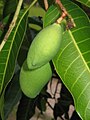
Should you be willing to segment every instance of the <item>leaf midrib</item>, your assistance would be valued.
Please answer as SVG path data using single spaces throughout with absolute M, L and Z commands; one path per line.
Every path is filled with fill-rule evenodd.
M 18 30 L 20 24 L 23 18 L 26 14 L 28 11 L 26 9 L 26 11 L 22 16 L 20 19 L 20 20 L 17 25 L 15 30 L 14 35 L 12 39 L 12 40 L 9 51 L 6 62 L 4 71 L 3 76 L 1 87 L 1 91 L 3 88 L 3 87 L 5 75 L 7 68 L 10 55 L 12 49 L 15 36 Z M 16 27 L 12 28 L 14 29 Z M 11 34 L 10 33 L 10 35 L 11 35 Z M 13 30 L 12 30 L 12 31 L 13 31 Z
M 89 73 L 90 73 L 90 70 L 87 64 L 86 63 L 86 62 L 82 54 L 81 55 L 81 51 L 79 49 L 78 45 L 76 43 L 76 41 L 75 41 L 71 31 L 70 30 L 68 31 L 71 37 L 76 48 L 82 59 Z
M 87 64 L 86 63 L 86 62 L 81 53 L 78 46 L 75 41 L 73 36 L 70 30 L 68 31 L 71 37 L 76 48 L 79 53 L 81 58 L 83 61 L 85 65 L 87 70 L 89 73 L 90 75 L 90 70 Z M 86 86 L 83 91 L 82 91 L 78 97 L 77 102 L 78 100 L 84 91 L 87 87 L 88 86 Z M 89 85 L 90 83 L 90 82 L 88 83 Z

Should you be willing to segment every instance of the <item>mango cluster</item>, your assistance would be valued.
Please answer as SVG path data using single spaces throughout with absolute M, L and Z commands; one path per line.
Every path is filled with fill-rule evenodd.
M 25 95 L 31 98 L 35 98 L 40 92 L 45 85 L 50 79 L 52 75 L 52 70 L 49 62 L 50 62 L 57 53 L 59 51 L 60 47 L 61 39 L 62 41 L 63 30 L 62 26 L 56 23 L 53 24 L 48 26 L 39 32 L 35 38 L 34 39 L 30 46 L 28 53 L 27 58 L 23 64 L 22 69 L 21 67 L 20 78 L 20 85 L 22 90 Z

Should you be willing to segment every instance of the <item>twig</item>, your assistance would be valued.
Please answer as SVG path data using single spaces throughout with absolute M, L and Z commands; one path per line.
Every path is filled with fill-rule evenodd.
M 70 16 L 69 14 L 63 5 L 60 0 L 55 0 L 55 3 L 59 5 L 60 9 L 62 10 L 62 14 L 60 18 L 58 20 L 57 18 L 57 23 L 60 24 L 63 19 L 64 19 L 67 15 L 69 19 L 69 23 L 70 21 L 72 25 L 71 28 L 76 26 L 72 17 L 71 18 L 71 14 Z
M 15 26 L 19 13 L 22 5 L 23 0 L 19 0 L 19 2 L 14 16 L 12 21 L 6 34 L 0 46 L 0 53 L 5 44 L 9 36 L 12 31 L 12 30 Z M 25 15 L 29 10 L 37 1 L 38 0 L 34 0 L 30 6 L 28 8 L 24 14 Z
M 64 6 L 63 5 L 60 0 L 55 0 L 55 3 L 58 4 L 61 9 L 64 13 L 64 14 L 68 15 L 68 13 Z
M 12 21 L 6 34 L 0 46 L 0 51 L 1 51 L 7 40 L 10 34 L 15 26 L 19 13 L 23 2 L 23 0 L 19 0 L 18 5 L 16 9 L 16 11 Z
M 44 1 L 45 10 L 47 10 L 49 6 L 48 4 L 48 0 L 44 0 Z
M 57 19 L 56 23 L 59 24 L 60 24 L 63 19 L 68 15 L 66 14 L 63 12 L 62 11 L 62 15 Z
M 60 0 L 55 0 L 55 2 L 58 6 L 59 4 L 60 9 L 62 10 L 62 14 L 58 20 L 57 18 L 57 23 L 60 24 L 63 19 L 68 15 L 68 13 L 62 4 Z

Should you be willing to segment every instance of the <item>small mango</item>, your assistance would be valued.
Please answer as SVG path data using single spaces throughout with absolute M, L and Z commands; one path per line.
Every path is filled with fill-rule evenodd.
M 53 24 L 48 26 L 39 32 L 32 42 L 28 52 L 27 59 L 28 68 L 30 69 L 34 69 L 38 68 L 42 66 L 51 60 L 56 54 L 60 48 L 60 44 L 62 39 L 63 31 L 63 29 L 61 25 L 55 23 Z
M 20 78 L 20 85 L 21 89 L 26 96 L 32 98 L 34 98 L 39 94 L 42 89 L 50 79 L 52 75 L 52 72 L 50 64 L 48 63 L 41 67 L 37 69 L 32 70 L 28 69 L 27 63 L 26 60 L 23 64 L 22 69 L 21 67 Z

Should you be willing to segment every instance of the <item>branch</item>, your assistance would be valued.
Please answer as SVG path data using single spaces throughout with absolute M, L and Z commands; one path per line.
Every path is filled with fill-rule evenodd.
M 10 34 L 15 26 L 19 13 L 22 5 L 23 0 L 19 0 L 18 5 L 16 9 L 16 11 L 12 21 L 6 34 L 0 46 L 0 51 L 1 51 L 5 44 Z
M 23 1 L 24 0 L 19 0 L 18 7 L 17 5 L 16 12 L 15 13 L 12 21 L 6 34 L 0 46 L 0 53 L 5 44 L 9 36 L 16 24 L 17 19 L 22 5 Z M 36 0 L 34 0 L 30 6 L 28 8 L 25 13 L 29 11 L 28 10 L 38 1 Z
M 60 0 L 55 0 L 55 3 L 58 4 L 61 9 L 64 13 L 64 14 L 68 15 L 68 13 L 64 6 L 63 5 Z
M 60 24 L 63 19 L 68 15 L 66 14 L 63 12 L 62 11 L 62 15 L 57 19 L 56 23 L 59 24 Z
M 59 6 L 62 11 L 62 14 L 60 18 L 58 20 L 57 18 L 57 23 L 60 24 L 63 19 L 64 19 L 67 15 L 69 19 L 68 23 L 69 21 L 70 27 L 69 25 L 67 26 L 71 28 L 76 26 L 73 19 L 69 13 L 67 11 L 63 5 L 60 0 L 55 0 L 55 3 Z
M 48 0 L 44 0 L 44 1 L 45 10 L 47 10 L 49 6 L 48 4 Z

